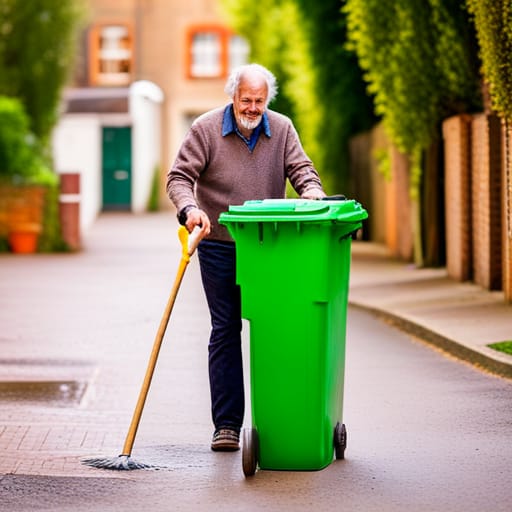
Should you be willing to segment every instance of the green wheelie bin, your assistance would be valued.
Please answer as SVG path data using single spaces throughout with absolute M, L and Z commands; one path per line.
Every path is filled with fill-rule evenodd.
M 319 470 L 331 464 L 334 452 L 337 459 L 343 458 L 346 445 L 346 431 L 342 419 L 344 382 L 346 320 L 352 237 L 368 214 L 357 201 L 327 198 L 327 200 L 277 199 L 246 201 L 243 205 L 233 206 L 220 215 L 219 222 L 226 226 L 235 241 L 237 262 L 237 283 L 241 286 L 242 315 L 250 324 L 250 385 L 252 428 L 244 428 L 242 432 L 242 458 L 244 475 L 253 475 L 257 468 L 279 470 Z

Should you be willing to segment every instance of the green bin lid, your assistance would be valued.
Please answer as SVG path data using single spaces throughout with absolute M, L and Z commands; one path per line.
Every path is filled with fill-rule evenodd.
M 355 222 L 367 219 L 367 212 L 356 200 L 318 200 L 296 199 L 266 199 L 246 201 L 243 205 L 230 205 L 228 211 L 220 214 L 219 221 L 222 225 L 234 222 L 266 222 L 307 221 L 315 222 L 322 221 Z

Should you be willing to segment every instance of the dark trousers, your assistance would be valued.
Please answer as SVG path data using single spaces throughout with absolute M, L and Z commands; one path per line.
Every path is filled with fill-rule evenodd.
M 241 304 L 240 287 L 236 285 L 235 264 L 235 243 L 202 240 L 198 247 L 198 253 L 202 280 L 211 318 L 211 332 L 208 349 L 212 418 L 216 429 L 229 427 L 239 431 L 243 423 L 244 409 L 244 392 L 241 343 Z

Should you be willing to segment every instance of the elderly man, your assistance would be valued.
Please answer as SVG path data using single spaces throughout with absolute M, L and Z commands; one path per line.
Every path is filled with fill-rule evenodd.
M 241 315 L 240 290 L 235 281 L 235 245 L 226 228 L 218 223 L 219 214 L 227 210 L 229 205 L 242 204 L 247 200 L 284 197 L 287 179 L 302 198 L 319 199 L 325 196 L 318 173 L 304 151 L 294 126 L 287 117 L 268 109 L 268 105 L 277 94 L 276 79 L 269 70 L 257 64 L 248 64 L 233 71 L 227 81 L 225 91 L 232 100 L 228 105 L 203 114 L 192 125 L 167 176 L 167 191 L 178 212 L 178 220 L 190 232 L 198 225 L 204 238 L 197 247 L 203 285 L 211 317 L 212 326 L 208 349 L 212 417 L 215 428 L 211 445 L 213 451 L 233 451 L 239 449 L 239 436 L 244 414 L 244 396 L 241 345 Z

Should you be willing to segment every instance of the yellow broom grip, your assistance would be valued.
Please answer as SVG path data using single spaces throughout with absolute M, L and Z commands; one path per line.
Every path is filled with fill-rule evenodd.
M 193 231 L 189 234 L 187 229 L 183 226 L 180 226 L 178 230 L 178 236 L 182 246 L 182 257 L 185 259 L 192 256 L 200 242 L 202 238 L 202 233 L 200 227 L 195 227 Z

